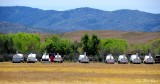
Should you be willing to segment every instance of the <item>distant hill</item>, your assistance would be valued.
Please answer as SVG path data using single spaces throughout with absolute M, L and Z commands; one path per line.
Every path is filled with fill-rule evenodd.
M 23 32 L 29 32 L 40 31 L 38 30 L 24 26 L 23 25 L 15 24 L 7 22 L 0 22 L 0 29 L 1 33 L 14 33 L 12 32 L 16 33 L 20 31 Z
M 79 30 L 111 30 L 130 31 L 138 31 L 147 32 L 160 31 L 160 14 L 153 14 L 140 11 L 136 10 L 124 10 L 110 11 L 106 11 L 90 8 L 80 8 L 69 10 L 63 11 L 47 10 L 43 10 L 34 8 L 18 6 L 14 6 L 12 7 L 0 7 L 0 21 L 5 22 L 27 26 L 26 28 L 18 29 L 16 30 L 19 31 L 26 31 L 24 30 L 28 29 L 28 26 L 32 28 L 37 28 L 36 31 L 41 32 L 42 30 L 46 30 L 50 32 L 51 33 L 55 32 L 53 33 L 69 32 Z M 31 32 L 29 30 L 33 30 L 29 28 L 28 33 L 29 32 Z M 5 27 L 7 31 L 7 29 L 9 27 Z
M 11 23 L 7 22 L 4 22 L 0 21 L 0 33 L 16 33 L 20 32 L 33 33 L 41 33 L 39 32 L 48 33 L 54 33 L 54 31 L 47 30 L 39 28 L 35 28 L 22 25 L 18 24 Z

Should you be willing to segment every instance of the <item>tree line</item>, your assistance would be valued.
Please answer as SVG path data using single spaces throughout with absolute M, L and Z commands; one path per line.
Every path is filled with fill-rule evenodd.
M 148 54 L 149 51 L 155 55 L 156 54 L 160 54 L 160 39 L 157 39 L 148 43 L 144 44 L 128 44 L 127 41 L 126 41 L 122 39 L 116 39 L 112 38 L 106 39 L 101 39 L 96 36 L 98 35 L 94 35 L 90 36 L 87 34 L 86 33 L 83 37 L 82 35 L 80 42 L 76 41 L 73 42 L 68 39 L 64 38 L 61 38 L 55 35 L 49 38 L 45 38 L 45 42 L 41 42 L 40 36 L 36 34 L 31 34 L 19 32 L 20 33 L 14 34 L 0 34 L 0 54 L 12 54 L 17 52 L 15 51 L 17 51 L 24 54 L 27 53 L 45 53 L 43 52 L 52 53 L 59 53 L 63 56 L 74 56 L 75 53 L 81 54 L 84 52 L 86 52 L 88 56 L 95 57 L 98 59 L 103 57 L 105 55 L 110 54 L 117 55 L 126 53 L 138 53 L 136 52 L 146 55 L 144 54 Z

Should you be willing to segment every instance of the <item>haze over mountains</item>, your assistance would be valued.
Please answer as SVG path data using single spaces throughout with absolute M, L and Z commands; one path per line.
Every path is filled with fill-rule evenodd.
M 43 10 L 34 8 L 19 6 L 14 6 L 10 7 L 0 7 L 0 32 L 3 33 L 15 33 L 19 31 L 32 32 L 37 32 L 54 33 L 58 33 L 74 31 L 79 30 L 111 30 L 128 31 L 132 32 L 136 31 L 143 32 L 155 32 L 160 31 L 160 14 L 156 14 L 148 13 L 136 10 L 129 10 L 123 9 L 125 10 L 110 11 L 106 11 L 90 8 L 84 7 L 86 8 L 80 8 L 69 10 L 63 11 L 47 10 Z

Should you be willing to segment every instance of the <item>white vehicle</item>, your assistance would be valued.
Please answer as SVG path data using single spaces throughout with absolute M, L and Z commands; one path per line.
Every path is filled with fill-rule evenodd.
M 56 56 L 55 54 L 54 61 L 54 62 L 58 62 L 62 63 L 63 61 L 62 56 L 61 58 L 61 54 L 60 56 L 58 52 Z
M 36 56 L 37 55 L 32 53 L 28 55 L 27 59 L 27 63 L 33 63 L 37 62 Z
M 139 58 L 138 53 L 131 55 L 130 60 L 131 63 L 136 64 L 140 64 L 141 63 L 141 59 Z
M 107 55 L 105 61 L 107 63 L 109 63 L 114 64 L 115 62 L 115 61 L 112 55 L 110 54 L 111 55 Z
M 15 54 L 12 59 L 12 62 L 15 63 L 19 63 L 24 62 L 24 59 L 23 54 Z
M 79 55 L 79 58 L 78 59 L 80 63 L 89 63 L 89 59 L 86 55 L 86 53 L 83 54 L 85 55 Z
M 50 62 L 49 54 L 44 53 L 42 56 L 41 62 L 46 63 Z
M 144 64 L 149 63 L 154 64 L 155 62 L 152 56 L 151 57 L 151 53 L 148 54 L 150 55 L 145 55 L 143 63 L 146 63 Z
M 127 64 L 128 62 L 128 60 L 126 56 L 125 57 L 125 53 L 124 55 L 119 55 L 118 59 L 118 63 L 120 63 Z

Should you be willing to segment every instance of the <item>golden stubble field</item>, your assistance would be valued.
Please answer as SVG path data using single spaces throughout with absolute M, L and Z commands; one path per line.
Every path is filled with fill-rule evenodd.
M 160 64 L 115 64 L 95 63 L 84 64 L 76 63 L 60 63 L 62 64 L 54 63 L 48 63 L 44 64 L 40 63 L 31 64 L 23 63 L 15 63 L 15 64 L 8 62 L 1 62 L 0 65 L 0 84 L 160 84 Z

